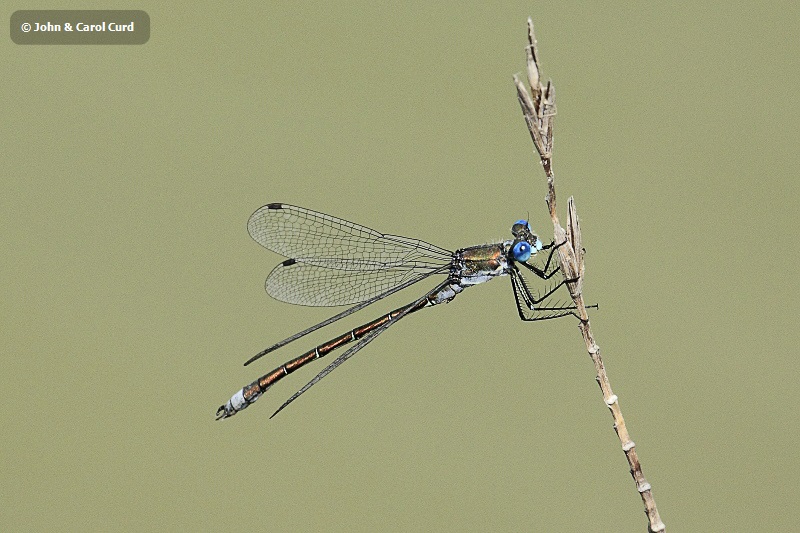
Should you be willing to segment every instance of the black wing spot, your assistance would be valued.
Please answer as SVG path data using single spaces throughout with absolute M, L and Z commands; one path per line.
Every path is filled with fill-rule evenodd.
M 292 258 L 291 258 L 282 262 L 281 265 L 285 267 L 290 266 L 296 263 L 296 259 Z
M 271 203 L 266 206 L 269 209 L 283 209 L 283 204 L 281 203 Z

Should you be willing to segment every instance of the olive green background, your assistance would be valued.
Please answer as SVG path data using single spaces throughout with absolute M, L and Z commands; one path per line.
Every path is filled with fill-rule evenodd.
M 797 263 L 800 14 L 795 3 L 662 2 L 567 5 L 541 2 L 380 4 L 373 1 L 190 8 L 158 4 L 31 2 L 7 7 L 5 21 L 15 9 L 144 9 L 151 17 L 151 39 L 143 46 L 18 46 L 7 37 L 0 47 L 2 163 L 2 320 L 0 529 L 75 531 L 646 531 L 645 516 L 574 320 L 520 323 L 505 278 L 467 291 L 451 304 L 410 316 L 272 420 L 271 412 L 323 367 L 315 364 L 289 377 L 239 417 L 215 423 L 213 413 L 236 390 L 290 357 L 421 293 L 420 287 L 245 368 L 240 364 L 256 351 L 333 313 L 274 302 L 263 292 L 263 280 L 280 257 L 256 245 L 245 232 L 248 215 L 267 202 L 288 202 L 452 249 L 507 238 L 512 221 L 527 216 L 544 236 L 552 234 L 544 203 L 544 179 L 518 106 L 510 76 L 524 70 L 525 18 L 534 16 L 544 72 L 557 86 L 555 165 L 562 217 L 568 196 L 575 195 L 587 250 L 586 298 L 601 305 L 591 319 L 609 374 L 668 531 L 789 531 L 795 529 L 800 459 L 798 452 Z

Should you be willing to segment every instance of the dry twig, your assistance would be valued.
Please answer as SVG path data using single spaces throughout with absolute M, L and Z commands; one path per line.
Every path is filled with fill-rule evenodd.
M 518 77 L 514 76 L 519 101 L 527 125 L 547 178 L 548 192 L 545 198 L 554 228 L 554 242 L 567 242 L 558 248 L 560 266 L 566 280 L 578 280 L 567 285 L 580 319 L 580 329 L 588 352 L 594 364 L 597 375 L 596 379 L 601 389 L 605 403 L 611 411 L 615 429 L 629 464 L 631 474 L 644 504 L 649 523 L 648 531 L 652 533 L 664 533 L 665 527 L 659 516 L 651 487 L 644 477 L 634 444 L 629 435 L 619 404 L 618 398 L 613 392 L 601 357 L 600 350 L 594 340 L 582 292 L 584 265 L 580 228 L 573 197 L 568 200 L 567 230 L 561 227 L 556 211 L 556 198 L 552 163 L 553 125 L 555 113 L 555 93 L 552 80 L 542 85 L 533 22 L 528 18 L 527 74 L 530 94 Z

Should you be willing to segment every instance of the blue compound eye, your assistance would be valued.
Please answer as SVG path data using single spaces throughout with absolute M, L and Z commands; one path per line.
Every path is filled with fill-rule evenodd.
M 530 230 L 530 226 L 528 225 L 528 221 L 524 219 L 520 219 L 515 222 L 514 225 L 522 225 L 529 230 Z
M 512 254 L 515 260 L 522 262 L 527 261 L 531 256 L 532 250 L 530 245 L 526 242 L 518 242 L 513 246 L 512 250 Z

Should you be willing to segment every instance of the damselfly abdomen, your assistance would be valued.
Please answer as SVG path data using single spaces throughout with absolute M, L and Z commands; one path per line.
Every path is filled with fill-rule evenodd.
M 522 320 L 531 321 L 554 318 L 574 313 L 574 306 L 550 303 L 550 298 L 558 288 L 570 280 L 561 279 L 538 292 L 532 292 L 523 272 L 547 281 L 559 272 L 552 255 L 558 246 L 542 244 L 525 219 L 514 222 L 511 231 L 513 238 L 502 242 L 468 247 L 452 252 L 423 241 L 385 234 L 332 216 L 285 204 L 273 203 L 258 209 L 248 221 L 248 230 L 253 239 L 266 248 L 289 258 L 275 267 L 265 281 L 267 293 L 280 301 L 307 306 L 332 306 L 353 305 L 349 309 L 285 339 L 253 356 L 245 365 L 287 344 L 429 277 L 440 275 L 446 277 L 432 289 L 410 303 L 328 341 L 283 364 L 243 388 L 217 410 L 217 419 L 230 417 L 252 404 L 269 388 L 288 374 L 346 344 L 356 342 L 283 404 L 273 416 L 400 319 L 423 308 L 452 301 L 465 288 L 485 282 L 499 276 L 509 276 L 519 316 Z M 546 259 L 537 263 L 533 259 L 543 250 L 548 251 Z

